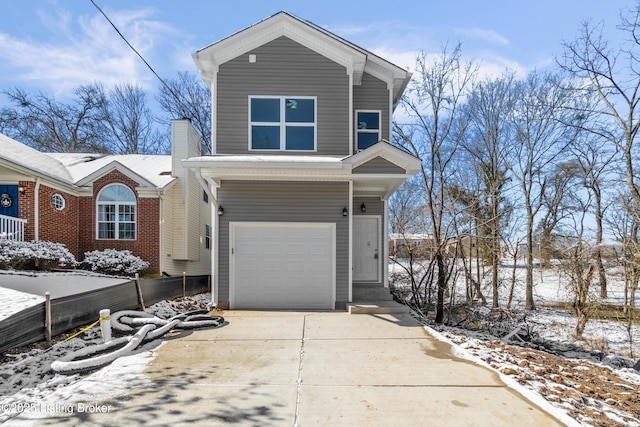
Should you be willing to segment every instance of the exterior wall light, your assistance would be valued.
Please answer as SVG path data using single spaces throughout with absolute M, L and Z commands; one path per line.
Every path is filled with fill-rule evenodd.
M 224 215 L 224 208 L 220 205 L 217 210 L 218 215 L 220 216 Z
M 360 208 L 361 212 L 366 212 L 366 206 L 363 202 Z
M 346 206 L 345 206 L 342 211 L 342 216 L 346 216 L 345 217 L 348 215 L 348 210 Z
M 18 190 L 19 194 L 24 195 L 26 191 L 25 187 L 21 185 L 22 186 L 18 186 Z

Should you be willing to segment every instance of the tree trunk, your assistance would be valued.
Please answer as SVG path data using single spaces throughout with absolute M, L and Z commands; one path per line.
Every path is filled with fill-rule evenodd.
M 535 305 L 533 297 L 533 225 L 533 213 L 530 206 L 527 206 L 527 254 L 526 279 L 525 310 L 535 310 Z
M 437 297 L 436 312 L 435 323 L 439 324 L 443 323 L 444 315 L 444 294 L 446 286 L 446 279 L 447 271 L 446 271 L 444 259 L 441 248 L 439 247 L 435 255 L 438 269 L 437 292 Z
M 605 270 L 602 258 L 602 251 L 601 247 L 603 240 L 603 216 L 601 202 L 601 192 L 599 186 L 595 185 L 593 189 L 595 202 L 595 216 L 597 229 L 596 232 L 596 244 L 595 261 L 598 274 L 598 278 L 601 298 L 607 298 L 607 282 Z

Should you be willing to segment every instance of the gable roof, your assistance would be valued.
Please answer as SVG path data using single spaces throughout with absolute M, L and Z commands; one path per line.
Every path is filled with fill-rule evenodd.
M 32 170 L 42 175 L 63 183 L 71 184 L 72 180 L 71 176 L 65 167 L 60 161 L 10 138 L 0 133 L 0 162 L 5 162 L 22 172 Z
M 45 177 L 73 188 L 85 186 L 114 169 L 120 171 L 134 180 L 142 187 L 163 189 L 177 179 L 171 175 L 171 155 L 113 155 L 78 153 L 44 153 L 27 146 L 0 133 L 0 165 L 4 164 L 22 173 Z
M 364 72 L 368 73 L 390 85 L 393 89 L 393 102 L 395 107 L 411 78 L 411 73 L 400 67 L 342 38 L 315 24 L 297 17 L 285 11 L 276 14 L 221 40 L 196 51 L 193 56 L 203 78 L 211 85 L 219 66 L 234 58 L 247 53 L 279 37 L 285 36 L 346 67 L 348 72 L 353 74 L 353 80 L 356 85 L 360 84 Z
M 81 186 L 86 185 L 114 169 L 120 171 L 142 185 L 148 187 L 163 188 L 175 179 L 171 174 L 171 157 L 167 155 L 144 155 L 140 154 L 118 155 L 104 155 L 73 153 L 50 153 L 49 155 L 64 164 L 72 177 L 74 184 Z

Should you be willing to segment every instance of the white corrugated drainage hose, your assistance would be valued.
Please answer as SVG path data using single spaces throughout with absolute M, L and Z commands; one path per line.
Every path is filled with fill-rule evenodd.
M 110 339 L 102 344 L 87 347 L 70 353 L 51 363 L 51 369 L 57 373 L 68 374 L 97 369 L 106 365 L 123 356 L 133 352 L 142 342 L 154 340 L 174 329 L 192 329 L 221 327 L 226 324 L 224 317 L 207 315 L 205 309 L 176 316 L 169 319 L 161 319 L 145 312 L 131 311 L 120 311 L 110 316 L 110 327 L 121 332 L 128 333 L 136 331 L 135 334 L 115 339 Z M 101 313 L 101 326 L 102 324 L 102 311 Z M 104 335 L 106 341 L 107 334 Z

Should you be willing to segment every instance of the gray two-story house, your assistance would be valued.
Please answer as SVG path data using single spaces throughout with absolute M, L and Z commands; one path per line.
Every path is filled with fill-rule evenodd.
M 212 127 L 212 154 L 198 156 L 198 139 L 187 121 L 174 121 L 174 171 L 181 170 L 190 187 L 205 187 L 207 200 L 213 204 L 212 241 L 213 300 L 219 307 L 235 309 L 343 309 L 351 301 L 354 284 L 363 283 L 387 287 L 387 205 L 389 196 L 408 178 L 420 170 L 420 160 L 387 142 L 391 139 L 391 116 L 411 76 L 409 72 L 315 25 L 284 11 L 196 52 L 193 57 L 213 96 Z M 198 235 L 184 218 L 172 226 L 173 232 Z M 194 195 L 193 204 L 202 202 Z M 189 215 L 188 205 L 183 214 Z

